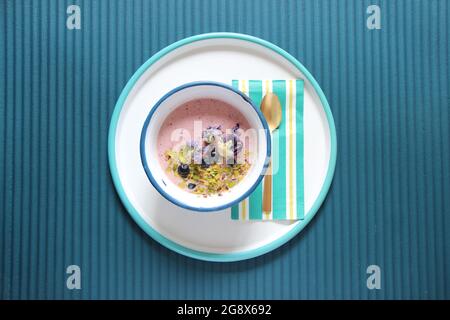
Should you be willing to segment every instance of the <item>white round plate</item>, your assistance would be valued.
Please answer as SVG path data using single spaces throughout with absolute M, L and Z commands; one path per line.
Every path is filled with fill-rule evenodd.
M 154 239 L 170 249 L 190 257 L 211 261 L 233 261 L 251 258 L 268 252 L 282 245 L 300 232 L 316 213 L 328 192 L 334 172 L 336 157 L 336 136 L 333 118 L 327 101 L 320 87 L 308 71 L 292 56 L 280 48 L 266 41 L 247 35 L 231 33 L 210 33 L 183 39 L 163 49 L 148 60 L 136 71 L 123 90 L 117 102 L 111 121 L 108 145 L 110 168 L 115 186 L 122 201 L 133 219 Z M 232 79 L 287 79 L 304 78 L 304 173 L 305 219 L 297 221 L 237 221 L 231 219 L 230 209 L 211 213 L 198 213 L 175 206 L 160 195 L 149 182 L 142 166 L 139 151 L 140 133 L 149 110 L 168 91 L 184 83 L 203 80 L 211 80 L 230 84 Z

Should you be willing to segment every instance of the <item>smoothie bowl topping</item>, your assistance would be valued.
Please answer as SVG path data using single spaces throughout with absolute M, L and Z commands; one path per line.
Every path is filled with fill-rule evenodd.
M 243 143 L 240 138 L 241 132 L 239 122 L 230 130 L 222 131 L 222 125 L 210 126 L 202 131 L 201 139 L 191 141 L 187 143 L 183 143 L 175 148 L 166 150 L 164 154 L 167 162 L 167 168 L 168 174 L 179 177 L 181 181 L 177 184 L 182 188 L 191 192 L 205 196 L 216 194 L 220 196 L 223 192 L 227 191 L 241 181 L 246 174 L 250 166 L 249 159 L 249 152 L 243 148 Z

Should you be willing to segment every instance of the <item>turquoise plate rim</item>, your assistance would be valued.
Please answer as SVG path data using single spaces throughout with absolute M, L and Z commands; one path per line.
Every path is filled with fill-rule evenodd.
M 108 157 L 112 179 L 118 194 L 125 207 L 135 222 L 151 237 L 165 247 L 183 255 L 200 260 L 216 262 L 230 262 L 250 259 L 267 253 L 283 245 L 297 235 L 313 218 L 322 204 L 331 185 L 335 170 L 337 153 L 337 144 L 336 131 L 333 116 L 327 100 L 320 86 L 308 70 L 293 56 L 279 47 L 265 40 L 245 34 L 222 32 L 195 35 L 182 39 L 164 48 L 155 54 L 142 65 L 138 69 L 132 76 L 122 91 L 116 103 L 111 119 L 108 135 Z M 241 252 L 229 253 L 212 253 L 195 250 L 185 247 L 166 238 L 148 224 L 140 215 L 130 202 L 121 183 L 116 163 L 115 148 L 116 131 L 121 111 L 128 95 L 142 74 L 151 66 L 165 55 L 182 46 L 207 39 L 236 39 L 250 42 L 261 45 L 281 55 L 295 66 L 310 82 L 321 100 L 329 125 L 331 139 L 330 152 L 330 159 L 326 177 L 319 194 L 305 218 L 298 223 L 288 232 L 281 237 L 265 245 L 258 248 Z

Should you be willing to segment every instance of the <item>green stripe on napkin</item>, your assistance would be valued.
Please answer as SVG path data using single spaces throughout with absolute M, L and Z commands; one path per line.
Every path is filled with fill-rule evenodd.
M 261 219 L 262 205 L 262 184 L 260 183 L 254 191 L 249 197 L 249 206 L 251 206 L 251 210 L 249 210 L 249 217 L 251 220 L 256 219 Z M 258 107 L 261 103 L 263 96 L 262 85 L 261 81 L 250 80 L 248 88 L 251 88 L 248 93 L 249 96 Z
M 233 80 L 231 85 L 247 94 L 258 107 L 266 92 L 272 92 L 276 94 L 280 101 L 283 113 L 282 123 L 278 129 L 272 133 L 272 155 L 273 191 L 272 212 L 266 213 L 262 212 L 263 181 L 249 197 L 231 208 L 231 217 L 235 220 L 295 220 L 304 218 L 304 198 L 303 149 L 303 80 Z
M 285 137 L 286 125 L 286 118 L 284 114 L 286 109 L 286 81 L 282 80 L 275 80 L 273 83 L 273 87 L 272 92 L 278 96 L 282 107 L 283 113 L 282 120 L 279 128 L 272 133 L 273 148 L 272 161 L 272 172 L 274 173 L 272 185 L 273 185 L 273 191 L 282 194 L 286 194 L 286 165 L 282 165 L 286 163 L 286 141 Z M 272 203 L 273 211 L 273 220 L 281 219 L 285 219 L 286 215 L 286 201 L 274 201 L 274 198 Z M 278 144 L 273 142 L 278 141 Z
M 301 170 L 301 174 L 296 174 L 296 185 L 297 187 L 296 194 L 297 207 L 301 209 L 297 209 L 297 219 L 304 219 L 304 153 L 304 129 L 303 125 L 304 97 L 304 82 L 296 81 L 296 111 L 296 131 L 302 134 L 297 134 L 296 141 L 296 166 L 297 170 Z

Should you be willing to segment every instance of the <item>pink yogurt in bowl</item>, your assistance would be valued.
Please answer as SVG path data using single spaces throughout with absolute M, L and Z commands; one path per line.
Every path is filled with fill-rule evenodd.
M 151 109 L 146 119 L 141 133 L 140 152 L 144 170 L 150 182 L 164 198 L 181 207 L 196 211 L 216 211 L 230 207 L 249 196 L 261 181 L 267 167 L 271 151 L 270 135 L 267 123 L 259 109 L 245 94 L 225 84 L 214 82 L 193 82 L 175 88 L 161 98 Z

